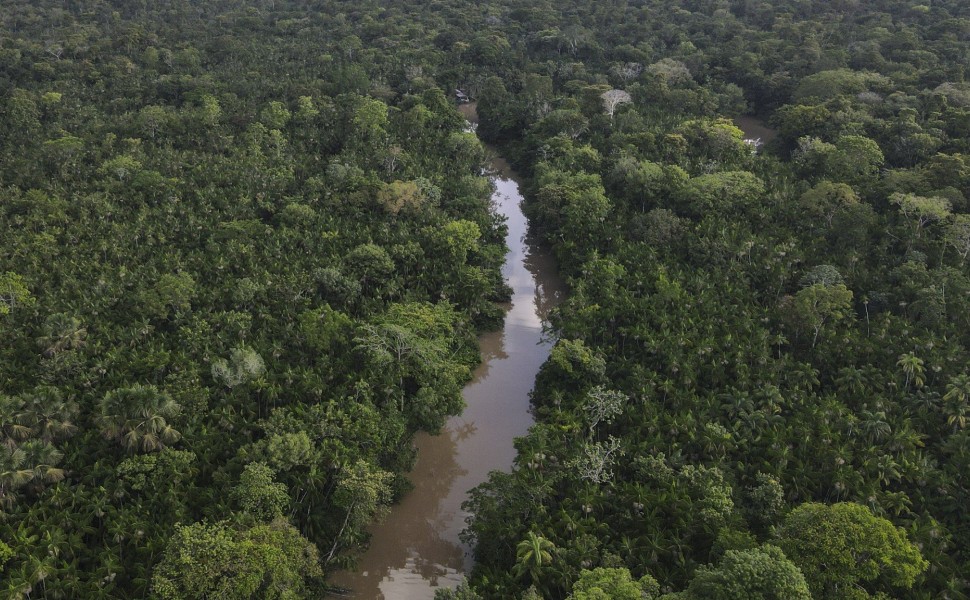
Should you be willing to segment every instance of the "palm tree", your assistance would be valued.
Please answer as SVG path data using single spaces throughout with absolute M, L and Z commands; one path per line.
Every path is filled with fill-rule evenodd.
M 66 475 L 65 470 L 55 467 L 63 457 L 62 453 L 50 444 L 39 440 L 30 440 L 21 446 L 25 459 L 25 464 L 31 465 L 32 475 L 32 481 L 36 483 L 54 483 L 63 479 Z
M 923 376 L 925 369 L 923 360 L 919 358 L 913 353 L 906 353 L 898 356 L 897 366 L 901 367 L 906 377 L 905 382 L 905 387 L 908 388 L 911 380 L 917 388 L 921 388 L 925 381 Z
M 962 374 L 953 378 L 947 385 L 947 390 L 943 397 L 945 403 L 943 409 L 947 417 L 947 422 L 954 430 L 963 429 L 967 426 L 968 419 L 970 419 L 970 377 L 966 374 Z
M 30 428 L 33 436 L 38 436 L 42 441 L 49 442 L 63 438 L 69 437 L 77 431 L 77 427 L 72 420 L 78 415 L 78 407 L 76 403 L 64 400 L 62 394 L 59 389 L 47 385 L 36 389 L 33 393 L 26 395 L 24 405 L 19 418 L 22 425 Z
M 23 406 L 23 398 L 0 395 L 0 444 L 12 450 L 22 441 L 28 438 L 30 434 L 30 428 L 20 423 L 20 417 Z
M 18 448 L 13 448 L 5 446 L 0 446 L 0 507 L 12 505 L 12 492 L 31 481 L 34 476 L 33 470 L 27 467 L 26 453 Z
M 63 351 L 78 348 L 83 345 L 86 332 L 79 319 L 62 313 L 57 313 L 49 316 L 45 321 L 42 328 L 42 334 L 37 340 L 38 345 L 43 349 L 44 356 L 49 358 Z
M 519 543 L 516 548 L 516 563 L 513 569 L 516 576 L 520 577 L 528 573 L 534 583 L 538 583 L 539 579 L 544 568 L 552 563 L 556 546 L 549 540 L 535 533 L 530 531 L 524 540 Z
M 136 385 L 131 387 L 118 389 L 108 393 L 101 399 L 98 422 L 105 437 L 119 442 L 130 451 L 140 450 L 146 452 L 158 451 L 182 438 L 181 434 L 168 422 L 179 414 L 180 406 L 167 394 L 158 390 L 155 386 Z

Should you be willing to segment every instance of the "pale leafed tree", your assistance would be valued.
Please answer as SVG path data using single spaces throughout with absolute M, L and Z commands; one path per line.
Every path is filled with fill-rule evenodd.
M 898 206 L 901 214 L 913 222 L 917 239 L 925 227 L 934 222 L 946 219 L 951 213 L 951 206 L 948 200 L 938 197 L 925 197 L 912 194 L 894 193 L 889 198 L 890 202 Z
M 692 80 L 692 75 L 689 69 L 683 62 L 669 58 L 665 58 L 648 66 L 646 71 L 662 79 L 669 85 L 674 85 Z
M 585 408 L 588 417 L 590 434 L 600 422 L 611 423 L 614 417 L 622 413 L 624 406 L 629 399 L 627 395 L 621 392 L 607 389 L 601 386 L 596 386 L 587 393 Z
M 599 442 L 587 443 L 582 447 L 580 455 L 569 462 L 568 466 L 576 470 L 580 478 L 596 484 L 600 484 L 610 481 L 613 476 L 611 469 L 614 462 L 614 455 L 620 452 L 620 440 L 611 435 L 606 442 Z
M 612 89 L 605 92 L 601 95 L 607 114 L 612 118 L 616 110 L 621 104 L 629 103 L 633 100 L 631 96 L 627 91 L 616 89 Z
M 946 243 L 954 249 L 960 258 L 961 265 L 964 263 L 970 254 L 970 215 L 964 214 L 955 214 L 953 220 L 947 227 L 945 238 Z
M 611 69 L 611 73 L 623 81 L 627 83 L 636 79 L 643 72 L 644 66 L 640 63 L 636 62 L 616 63 Z
M 243 346 L 233 349 L 229 360 L 223 359 L 217 359 L 213 361 L 211 370 L 213 378 L 230 389 L 244 383 L 258 379 L 265 373 L 265 364 L 261 356 L 250 348 Z

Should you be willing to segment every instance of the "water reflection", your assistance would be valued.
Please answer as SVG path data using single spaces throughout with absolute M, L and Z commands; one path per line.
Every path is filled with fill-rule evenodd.
M 485 333 L 480 339 L 483 361 L 462 393 L 468 406 L 462 415 L 452 418 L 439 436 L 417 435 L 418 460 L 410 476 L 415 488 L 391 512 L 385 521 L 374 528 L 370 549 L 364 554 L 355 573 L 342 573 L 332 579 L 335 584 L 352 590 L 351 597 L 366 600 L 431 600 L 437 587 L 455 587 L 471 567 L 471 551 L 458 539 L 467 515 L 461 508 L 469 490 L 485 480 L 490 471 L 509 469 L 515 455 L 514 438 L 524 435 L 533 422 L 529 410 L 529 396 L 537 371 L 548 355 L 551 342 L 543 338 L 543 320 L 560 299 L 564 289 L 551 256 L 527 232 L 527 222 L 519 206 L 522 198 L 514 175 L 505 161 L 495 156 L 489 167 L 495 186 L 493 197 L 497 210 L 507 217 L 509 252 L 502 272 L 513 292 L 502 331 Z M 465 106 L 466 115 L 474 119 L 474 107 Z
M 770 128 L 761 120 L 753 116 L 748 115 L 744 115 L 734 119 L 735 125 L 742 130 L 745 140 L 755 144 L 759 147 L 772 141 L 778 134 L 777 130 Z

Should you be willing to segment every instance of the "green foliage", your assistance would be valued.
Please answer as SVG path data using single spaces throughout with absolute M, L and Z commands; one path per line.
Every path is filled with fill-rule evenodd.
M 541 579 L 544 571 L 548 569 L 554 561 L 557 548 L 552 542 L 542 536 L 530 531 L 527 535 L 516 547 L 516 560 L 514 571 L 518 577 L 527 577 L 534 583 Z
M 823 100 L 833 97 L 858 94 L 871 87 L 878 87 L 880 83 L 887 84 L 889 83 L 875 74 L 854 71 L 847 69 L 834 69 L 820 72 L 803 78 L 793 93 L 794 100 L 806 100 L 810 99 Z
M 913 222 L 915 236 L 919 237 L 923 229 L 931 223 L 944 220 L 951 215 L 951 205 L 945 198 L 933 197 L 929 198 L 910 194 L 894 193 L 889 199 L 891 203 L 897 205 L 901 214 L 907 219 Z
M 240 476 L 239 484 L 234 488 L 232 493 L 243 511 L 262 521 L 270 521 L 277 518 L 282 517 L 289 503 L 289 496 L 287 488 L 284 484 L 275 482 L 273 478 L 273 471 L 266 465 L 258 462 L 247 464 Z
M 202 523 L 177 527 L 152 578 L 152 590 L 154 597 L 164 600 L 214 598 L 240 599 L 257 598 L 308 598 L 308 582 L 321 574 L 316 549 L 291 526 L 279 519 L 271 523 L 257 525 L 247 529 L 239 529 L 225 522 L 209 525 Z
M 29 306 L 34 300 L 24 282 L 23 277 L 15 273 L 8 271 L 0 276 L 0 315 L 6 315 L 21 306 Z
M 105 438 L 116 441 L 128 450 L 148 452 L 157 451 L 180 440 L 182 436 L 170 422 L 180 414 L 180 406 L 167 394 L 152 386 L 137 385 L 108 392 L 100 401 L 98 423 Z
M 885 519 L 876 516 L 866 507 L 852 503 L 840 503 L 832 505 L 808 503 L 794 509 L 777 532 L 779 545 L 804 574 L 814 597 L 822 599 L 843 597 L 844 590 L 858 587 L 874 594 L 881 591 L 889 593 L 892 588 L 907 589 L 913 586 L 919 575 L 929 566 L 916 547 L 908 540 L 905 533 Z
M 282 102 L 276 101 L 270 101 L 263 109 L 260 114 L 260 120 L 263 125 L 272 130 L 279 130 L 285 128 L 291 117 L 291 113 Z
M 182 273 L 162 275 L 151 291 L 147 292 L 143 298 L 142 302 L 146 313 L 159 318 L 164 317 L 172 310 L 179 312 L 187 311 L 191 305 L 191 301 L 196 293 L 196 283 L 189 273 Z
M 580 380 L 585 377 L 594 378 L 602 375 L 605 370 L 605 362 L 602 357 L 596 356 L 594 352 L 584 344 L 583 340 L 559 340 L 552 350 L 547 368 L 556 369 L 556 373 L 565 376 L 573 377 Z
M 572 585 L 572 593 L 566 598 L 574 600 L 650 600 L 657 597 L 659 587 L 653 577 L 645 576 L 637 582 L 632 578 L 628 569 L 624 568 L 604 568 L 600 567 L 589 571 L 583 571 L 578 580 Z
M 681 193 L 687 200 L 685 212 L 691 216 L 700 217 L 712 212 L 718 214 L 754 211 L 765 190 L 763 182 L 753 173 L 742 171 L 738 172 L 724 172 L 700 176 L 690 180 Z
M 647 570 L 667 589 L 687 589 L 694 574 L 729 550 L 753 550 L 794 504 L 857 501 L 906 531 L 930 565 L 909 590 L 863 581 L 867 594 L 939 599 L 967 594 L 963 480 L 970 465 L 964 383 L 970 337 L 970 282 L 965 221 L 970 193 L 970 94 L 965 80 L 967 3 L 716 3 L 689 1 L 518 3 L 491 0 L 471 11 L 464 2 L 331 2 L 318 11 L 288 0 L 247 7 L 230 3 L 119 3 L 84 5 L 7 0 L 0 12 L 0 331 L 0 538 L 14 551 L 0 578 L 3 597 L 143 597 L 176 523 L 227 517 L 243 501 L 221 492 L 241 485 L 246 464 L 264 463 L 273 473 L 253 511 L 275 515 L 285 485 L 293 523 L 328 555 L 328 568 L 344 567 L 366 538 L 367 506 L 381 513 L 386 496 L 353 479 L 370 476 L 399 491 L 411 459 L 410 433 L 437 426 L 461 407 L 460 388 L 474 359 L 474 330 L 497 313 L 490 301 L 501 298 L 502 222 L 489 209 L 482 150 L 442 90 L 463 89 L 478 100 L 479 133 L 501 148 L 525 179 L 526 209 L 573 289 L 549 323 L 556 345 L 533 393 L 536 421 L 515 467 L 473 496 L 478 569 L 471 582 L 486 597 L 565 597 L 585 569 L 626 567 L 638 578 Z M 514 548 L 533 530 L 561 549 L 537 582 L 513 575 Z M 779 133 L 725 120 L 746 111 Z
M 435 591 L 434 600 L 483 600 L 482 596 L 469 587 L 466 581 L 463 581 L 455 590 L 447 589 L 439 589 Z
M 14 552 L 8 545 L 1 541 L 0 542 L 0 572 L 2 572 L 5 564 L 14 556 Z
M 800 290 L 792 297 L 786 297 L 780 308 L 785 314 L 796 330 L 812 333 L 812 346 L 815 346 L 824 327 L 827 323 L 836 322 L 847 317 L 850 311 L 853 294 L 843 283 L 830 284 L 826 283 L 813 283 Z
M 698 569 L 683 595 L 686 600 L 733 600 L 739 598 L 754 600 L 811 600 L 813 597 L 803 575 L 777 546 L 766 545 L 761 547 L 747 550 L 728 550 L 717 566 L 703 566 Z

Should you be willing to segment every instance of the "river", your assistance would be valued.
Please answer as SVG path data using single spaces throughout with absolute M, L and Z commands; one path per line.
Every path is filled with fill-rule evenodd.
M 352 590 L 347 596 L 363 600 L 431 600 L 439 587 L 455 588 L 472 566 L 471 550 L 458 539 L 467 515 L 461 508 L 469 490 L 485 480 L 491 470 L 509 470 L 515 456 L 513 439 L 525 435 L 532 422 L 529 397 L 537 372 L 548 356 L 552 343 L 543 337 L 543 321 L 560 299 L 565 291 L 550 253 L 528 234 L 527 220 L 520 209 L 519 181 L 506 162 L 490 148 L 489 174 L 494 184 L 493 200 L 497 211 L 507 217 L 509 250 L 502 272 L 513 291 L 502 330 L 486 333 L 479 340 L 483 360 L 462 392 L 468 408 L 461 415 L 451 418 L 439 436 L 416 435 L 417 461 L 409 476 L 415 487 L 382 522 L 372 528 L 373 538 L 356 571 L 337 574 L 331 583 Z M 478 120 L 473 103 L 459 107 L 471 124 Z
M 766 123 L 759 118 L 749 115 L 744 115 L 734 119 L 735 125 L 742 130 L 745 139 L 755 141 L 760 145 L 765 144 L 773 140 L 778 134 L 777 130 L 768 127 Z

